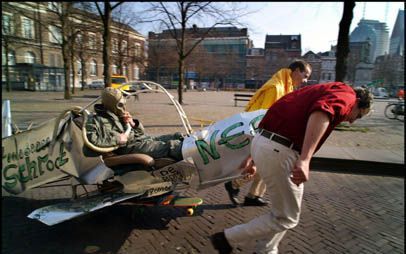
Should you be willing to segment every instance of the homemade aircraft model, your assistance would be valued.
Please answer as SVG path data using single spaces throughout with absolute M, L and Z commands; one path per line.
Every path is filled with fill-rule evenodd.
M 157 92 L 165 93 L 176 108 L 187 135 L 183 141 L 182 150 L 184 160 L 176 162 L 168 158 L 154 159 L 144 154 L 114 155 L 115 146 L 107 149 L 94 146 L 87 139 L 84 123 L 91 112 L 89 108 L 98 101 L 99 97 L 83 108 L 77 107 L 65 111 L 58 117 L 50 120 L 37 127 L 2 139 L 2 192 L 16 195 L 30 189 L 45 187 L 63 181 L 68 181 L 72 188 L 72 200 L 37 209 L 27 216 L 32 219 L 36 219 L 48 225 L 53 225 L 100 209 L 124 201 L 132 202 L 136 205 L 168 205 L 186 207 L 189 215 L 193 214 L 193 209 L 203 202 L 200 198 L 179 197 L 175 192 L 190 187 L 200 189 L 212 186 L 232 179 L 244 177 L 241 173 L 241 165 L 250 153 L 250 144 L 258 124 L 264 115 L 266 110 L 240 113 L 214 123 L 202 130 L 193 132 L 186 115 L 181 106 L 174 97 L 159 84 L 148 81 L 139 81 L 132 84 L 144 88 L 132 92 L 122 91 L 127 96 L 137 96 L 142 93 Z M 77 193 L 79 188 L 84 190 L 82 194 Z

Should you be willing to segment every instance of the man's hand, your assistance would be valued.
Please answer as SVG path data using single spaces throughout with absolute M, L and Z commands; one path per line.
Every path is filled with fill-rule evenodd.
M 303 160 L 299 158 L 296 162 L 294 168 L 291 172 L 291 181 L 298 186 L 302 183 L 308 181 L 309 179 L 309 167 L 310 161 L 304 160 Z
M 120 134 L 119 133 L 118 139 L 118 143 L 119 145 L 123 145 L 126 144 L 128 140 L 128 136 L 124 133 Z
M 135 123 L 131 115 L 127 110 L 122 117 L 123 121 L 125 124 L 130 123 L 131 127 L 135 128 L 133 127 L 135 127 Z
M 243 178 L 245 179 L 248 180 L 251 180 L 255 174 L 257 169 L 251 156 L 250 155 L 243 163 L 243 170 L 242 174 L 247 174 L 247 176 Z

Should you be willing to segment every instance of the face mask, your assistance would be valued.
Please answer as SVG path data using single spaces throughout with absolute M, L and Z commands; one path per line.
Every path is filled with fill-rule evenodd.
M 116 105 L 115 112 L 114 113 L 119 116 L 123 116 L 126 111 L 126 106 L 125 108 L 126 101 L 124 97 L 119 100 L 119 101 Z

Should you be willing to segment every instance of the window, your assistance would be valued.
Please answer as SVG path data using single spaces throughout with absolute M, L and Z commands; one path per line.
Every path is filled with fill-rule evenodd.
M 112 74 L 117 74 L 117 65 L 113 64 L 115 65 L 112 65 Z
M 26 63 L 35 63 L 35 54 L 32 52 L 29 51 L 24 54 L 25 62 Z
M 127 41 L 123 40 L 121 42 L 121 52 L 126 54 L 127 50 Z
M 82 34 L 78 34 L 76 37 L 76 43 L 80 44 L 82 47 L 81 43 L 82 45 L 83 39 Z
M 97 75 L 97 62 L 94 60 L 93 59 L 90 63 L 90 75 L 95 76 Z
M 77 61 L 77 74 L 80 75 L 82 74 L 82 65 L 80 61 Z
M 123 75 L 126 76 L 127 76 L 128 70 L 128 68 L 126 64 L 124 64 L 123 67 Z
M 141 44 L 139 43 L 135 43 L 134 46 L 134 56 L 139 57 L 141 56 Z
M 15 65 L 16 63 L 15 51 L 10 49 L 9 48 L 8 57 L 8 65 Z M 6 62 L 6 55 L 4 47 L 2 49 L 2 64 Z
M 134 67 L 134 70 L 133 77 L 135 80 L 139 80 L 139 69 L 136 65 L 136 67 Z
M 53 25 L 49 26 L 49 41 L 53 43 L 61 44 L 62 42 L 62 40 L 61 29 L 55 26 L 51 26 Z
M 89 33 L 89 48 L 92 49 L 96 49 L 96 35 L 93 33 Z
M 49 54 L 49 66 L 54 67 L 56 66 L 56 55 L 54 54 Z
M 331 77 L 331 73 L 328 73 L 328 80 L 329 80 L 333 79 Z
M 11 14 L 9 14 L 3 13 L 2 18 L 2 30 L 3 34 L 9 35 L 14 34 L 14 25 Z
M 118 51 L 118 40 L 117 39 L 113 39 L 112 47 L 112 51 L 113 53 L 117 53 Z
M 62 8 L 61 3 L 57 2 L 48 2 L 48 9 L 55 12 L 61 13 Z
M 22 36 L 29 39 L 33 39 L 34 37 L 34 24 L 33 20 L 30 19 L 25 17 L 22 17 Z

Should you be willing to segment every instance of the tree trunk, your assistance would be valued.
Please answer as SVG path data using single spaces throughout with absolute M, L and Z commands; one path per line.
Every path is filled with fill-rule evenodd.
M 8 43 L 8 39 L 7 37 L 4 41 L 5 52 L 6 56 L 6 61 L 5 65 L 6 69 L 6 89 L 9 93 L 11 91 L 10 80 L 9 63 L 9 50 Z
M 72 84 L 71 91 L 72 95 L 75 94 L 75 89 L 76 73 L 74 57 L 74 54 L 73 49 L 74 48 L 70 47 L 70 59 L 72 74 Z
M 87 76 L 87 73 L 86 62 L 83 56 L 81 56 L 81 64 L 82 68 L 81 79 L 81 91 L 85 90 L 84 89 L 85 84 L 85 80 Z
M 353 17 L 353 10 L 355 6 L 355 1 L 345 1 L 344 6 L 342 18 L 339 25 L 339 31 L 337 47 L 337 52 L 336 54 L 337 58 L 335 70 L 336 72 L 336 81 L 343 82 L 346 75 L 347 67 L 347 59 L 349 52 L 349 33 L 350 27 Z
M 178 72 L 179 79 L 178 92 L 178 100 L 180 104 L 183 104 L 183 95 L 184 77 L 184 60 L 180 57 L 179 61 Z
M 65 79 L 64 100 L 65 99 L 71 99 L 70 88 L 70 69 L 69 54 L 69 50 L 65 42 L 65 45 L 62 45 L 62 51 L 64 63 Z
M 67 2 L 63 2 L 62 7 L 62 13 L 60 17 L 62 37 L 62 54 L 64 63 L 63 64 L 64 69 L 65 73 L 65 82 L 64 95 L 64 99 L 71 99 L 70 88 L 70 55 L 69 30 L 70 32 L 69 23 L 69 16 L 70 4 L 72 3 Z
M 103 37 L 104 43 L 103 52 L 104 72 L 103 71 L 104 77 L 105 87 L 111 87 L 111 71 L 110 64 L 111 60 L 110 56 L 111 48 L 111 35 L 110 31 L 111 19 L 111 7 L 109 2 L 105 1 L 104 4 L 105 11 L 104 28 Z

